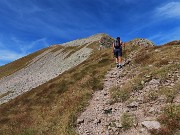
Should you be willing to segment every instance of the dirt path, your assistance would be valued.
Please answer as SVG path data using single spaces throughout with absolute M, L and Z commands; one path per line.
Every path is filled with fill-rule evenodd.
M 105 78 L 104 89 L 100 91 L 95 92 L 89 106 L 88 107 L 85 112 L 82 113 L 78 120 L 79 125 L 78 129 L 78 133 L 83 135 L 92 134 L 106 134 L 106 132 L 107 132 L 105 128 L 108 123 L 107 114 L 104 113 L 105 110 L 111 109 L 109 105 L 107 105 L 110 99 L 110 94 L 108 90 L 114 85 L 116 85 L 117 81 L 117 74 L 120 72 L 122 72 L 122 70 L 119 70 L 115 68 L 112 70 L 107 74 Z
M 110 91 L 109 91 L 112 87 L 116 86 L 120 86 L 124 84 L 129 79 L 125 76 L 120 76 L 125 73 L 123 72 L 128 72 L 124 66 L 122 69 L 113 68 L 111 71 L 109 71 L 105 77 L 104 88 L 103 90 L 95 92 L 92 99 L 89 104 L 90 104 L 87 108 L 81 115 L 78 119 L 77 121 L 78 125 L 77 132 L 81 135 L 112 135 L 119 134 L 118 128 L 121 128 L 122 126 L 120 122 L 120 116 L 127 111 L 125 106 L 123 103 L 116 103 L 111 105 L 110 102 L 111 102 Z M 111 125 L 115 125 L 116 126 L 111 126 Z M 134 135 L 134 131 L 133 130 L 133 135 Z

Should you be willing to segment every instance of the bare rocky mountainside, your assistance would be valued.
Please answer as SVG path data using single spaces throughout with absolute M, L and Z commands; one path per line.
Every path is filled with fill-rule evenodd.
M 1 78 L 0 83 L 0 93 L 1 97 L 0 100 L 0 104 L 1 104 L 10 100 L 25 92 L 30 90 L 56 77 L 60 74 L 69 69 L 79 64 L 88 58 L 92 51 L 92 49 L 87 47 L 90 44 L 96 41 L 100 41 L 100 40 L 103 35 L 104 34 L 97 34 L 99 35 L 95 35 L 88 38 L 77 40 L 62 44 L 63 45 L 55 45 L 48 48 L 43 52 L 31 60 L 27 61 L 27 65 L 26 65 L 19 70 L 15 72 L 8 76 Z M 71 46 L 73 47 L 68 47 Z
M 116 69 L 111 47 L 113 38 L 105 34 L 97 34 L 90 37 L 76 40 L 62 44 L 53 45 L 1 67 L 0 68 L 0 134 L 5 135 L 73 135 L 79 134 L 84 135 L 180 135 L 180 56 L 180 41 L 173 41 L 161 46 L 157 46 L 147 39 L 142 39 L 138 38 L 125 43 L 123 50 L 124 65 L 122 69 Z

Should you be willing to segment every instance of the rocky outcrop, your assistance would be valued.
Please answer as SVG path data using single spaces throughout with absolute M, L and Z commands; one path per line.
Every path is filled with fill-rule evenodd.
M 145 47 L 150 46 L 155 46 L 155 44 L 149 40 L 147 39 L 141 38 L 137 38 L 129 42 L 133 45 L 135 45 L 140 46 L 138 45 L 143 46 L 147 46 Z
M 64 43 L 60 45 L 70 46 L 74 46 L 83 45 L 95 42 L 96 41 L 100 41 L 102 37 L 103 39 L 104 36 L 109 37 L 109 36 L 103 33 L 99 33 L 101 34 L 96 34 L 87 38 L 79 39 L 65 43 Z
M 114 39 L 107 35 L 105 35 L 101 37 L 100 42 L 99 42 L 102 48 L 111 48 L 112 46 L 112 42 L 113 44 Z

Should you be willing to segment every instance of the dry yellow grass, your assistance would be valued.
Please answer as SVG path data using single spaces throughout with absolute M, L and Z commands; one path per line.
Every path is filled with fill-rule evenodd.
M 158 97 L 162 95 L 166 97 L 166 102 L 171 105 L 166 107 L 162 113 L 159 117 L 158 120 L 162 123 L 163 127 L 157 131 L 158 130 L 153 130 L 150 132 L 154 135 L 172 135 L 177 131 L 179 130 L 179 120 L 180 116 L 179 112 L 180 110 L 179 105 L 174 104 L 173 101 L 179 94 L 180 88 L 180 82 L 177 81 L 177 76 L 174 74 L 180 72 L 180 56 L 179 58 L 180 50 L 180 42 L 172 42 L 170 43 L 162 46 L 158 46 L 142 48 L 136 48 L 137 50 L 140 49 L 137 54 L 132 63 L 133 66 L 137 68 L 130 73 L 136 72 L 136 74 L 134 75 L 127 75 L 131 80 L 123 85 L 121 88 L 114 88 L 111 90 L 112 96 L 112 101 L 117 102 L 123 102 L 127 101 L 130 97 L 131 92 L 135 91 L 140 90 L 144 87 L 141 83 L 141 81 L 146 82 L 150 81 L 152 79 L 156 79 L 160 80 L 161 85 L 169 79 L 174 80 L 175 84 L 174 85 L 171 89 L 169 87 L 163 86 L 165 87 L 160 87 L 158 91 L 151 91 L 146 93 L 147 102 L 149 102 L 158 99 Z

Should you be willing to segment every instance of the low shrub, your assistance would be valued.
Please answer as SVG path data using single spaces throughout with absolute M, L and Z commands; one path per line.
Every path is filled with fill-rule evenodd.
M 133 115 L 128 113 L 124 113 L 121 117 L 121 123 L 124 130 L 126 130 L 130 129 L 133 125 L 135 120 Z

